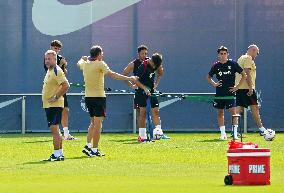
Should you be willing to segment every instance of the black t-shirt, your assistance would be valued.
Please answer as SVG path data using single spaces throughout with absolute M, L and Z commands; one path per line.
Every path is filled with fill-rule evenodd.
M 155 70 L 149 63 L 148 60 L 145 60 L 138 68 L 137 73 L 138 78 L 139 76 L 139 81 L 144 85 L 149 88 L 150 92 L 153 93 L 154 91 L 155 72 L 156 68 Z M 143 92 L 143 89 L 139 88 L 138 91 Z
M 218 61 L 212 67 L 209 73 L 208 73 L 210 77 L 213 77 L 215 75 L 218 81 L 221 81 L 222 85 L 221 87 L 216 87 L 216 96 L 233 96 L 236 94 L 229 91 L 231 86 L 232 87 L 235 86 L 235 73 L 241 73 L 243 70 L 239 65 L 238 63 L 230 59 L 230 60 L 223 64 Z
M 61 67 L 60 68 L 64 71 L 66 67 L 65 65 L 60 66 L 60 62 L 63 57 L 64 56 L 58 55 L 57 56 L 57 65 Z M 45 64 L 45 60 L 44 58 L 44 63 L 43 61 L 45 71 L 49 70 L 48 69 Z
M 134 64 L 133 73 L 134 76 L 137 76 L 139 66 L 143 63 L 143 60 L 137 58 L 137 59 L 134 60 L 133 63 Z M 149 59 L 147 56 L 145 60 Z

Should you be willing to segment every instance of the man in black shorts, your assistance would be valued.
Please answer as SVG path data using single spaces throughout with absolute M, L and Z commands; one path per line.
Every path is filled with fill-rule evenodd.
M 143 61 L 150 59 L 147 57 L 148 51 L 148 50 L 147 46 L 143 45 L 140 45 L 137 49 L 138 54 L 138 58 L 130 62 L 124 70 L 123 73 L 123 75 L 127 76 L 132 72 L 134 76 L 137 76 L 139 66 L 143 63 Z M 139 116 L 140 118 L 139 108 L 137 102 L 138 97 L 139 93 L 137 92 L 138 90 L 138 88 L 136 84 L 132 84 L 131 82 L 127 81 L 126 82 L 130 88 L 135 89 L 134 106 L 135 107 L 137 111 L 137 116 L 136 119 L 138 124 L 139 122 Z M 159 84 L 164 72 L 163 70 L 163 66 L 161 65 L 157 70 L 157 78 L 155 81 L 154 85 L 154 89 L 156 89 Z
M 90 120 L 90 124 L 88 130 L 87 139 L 87 143 L 84 147 L 82 151 L 85 154 L 91 157 L 100 156 L 105 156 L 99 151 L 98 147 L 101 134 L 102 123 L 104 118 L 106 115 L 106 96 L 104 88 L 104 79 L 105 75 L 117 80 L 132 81 L 135 83 L 137 79 L 135 76 L 129 77 L 119 74 L 110 70 L 107 64 L 103 60 L 103 52 L 101 46 L 93 46 L 90 50 L 90 57 L 83 56 L 77 63 L 78 67 L 83 71 L 84 80 L 85 84 L 85 100 L 87 108 L 89 112 Z M 93 144 L 90 143 L 93 141 Z
M 69 112 L 68 101 L 66 93 L 63 95 L 64 99 L 64 107 L 62 113 L 62 118 L 61 123 L 63 128 L 64 134 L 64 139 L 67 140 L 72 140 L 77 139 L 71 135 L 68 127 L 69 123 Z M 53 40 L 50 45 L 50 49 L 56 52 L 57 56 L 57 64 L 63 71 L 66 77 L 67 73 L 67 62 L 65 58 L 61 55 L 59 55 L 59 51 L 60 52 L 63 45 L 59 40 Z M 48 69 L 44 63 L 44 68 L 46 72 Z
M 216 92 L 215 99 L 213 105 L 217 110 L 217 115 L 218 125 L 220 129 L 221 133 L 220 140 L 226 140 L 227 138 L 225 130 L 224 113 L 224 108 L 228 109 L 232 115 L 236 115 L 236 104 L 235 93 L 239 88 L 240 84 L 235 85 L 235 73 L 241 74 L 241 82 L 245 81 L 246 75 L 242 69 L 235 61 L 228 59 L 229 53 L 227 47 L 221 46 L 217 51 L 219 61 L 215 62 L 207 76 L 207 80 L 212 86 L 216 88 Z M 233 121 L 233 138 L 238 139 L 237 133 L 238 123 L 238 118 L 234 116 Z M 211 78 L 215 75 L 218 81 L 217 83 Z
M 241 84 L 236 96 L 237 96 L 237 101 L 238 111 L 239 113 L 243 112 L 243 107 L 247 108 L 249 106 L 252 112 L 253 117 L 256 124 L 259 129 L 260 133 L 260 135 L 265 135 L 263 134 L 267 131 L 263 125 L 260 117 L 259 108 L 257 100 L 257 96 L 255 91 L 256 75 L 256 65 L 254 61 L 255 59 L 259 54 L 259 49 L 255 44 L 248 46 L 247 53 L 241 56 L 238 60 L 238 62 L 242 68 L 243 68 L 247 75 L 247 77 L 246 81 Z M 240 78 L 237 74 L 236 79 L 236 83 L 240 82 Z
M 139 67 L 137 73 L 138 78 L 139 76 L 139 81 L 136 83 L 139 88 L 137 89 L 136 100 L 138 106 L 140 110 L 139 123 L 139 132 L 138 141 L 141 142 L 147 140 L 146 127 L 146 111 L 147 101 L 148 97 L 150 97 L 151 109 L 153 117 L 153 122 L 155 126 L 155 129 L 160 129 L 161 131 L 161 122 L 159 114 L 159 103 L 157 97 L 158 96 L 153 95 L 155 86 L 155 72 L 161 67 L 162 63 L 162 57 L 160 54 L 156 53 L 152 55 L 151 59 L 145 60 Z
M 56 65 L 56 52 L 52 50 L 48 50 L 45 54 L 45 64 L 48 69 L 44 79 L 42 92 L 42 96 L 43 108 L 45 108 L 48 125 L 52 133 L 53 137 L 54 153 L 45 161 L 63 161 L 64 159 L 62 143 L 62 139 L 59 127 L 61 120 L 62 112 L 64 105 L 64 100 L 63 96 L 69 88 L 69 84 L 62 69 Z

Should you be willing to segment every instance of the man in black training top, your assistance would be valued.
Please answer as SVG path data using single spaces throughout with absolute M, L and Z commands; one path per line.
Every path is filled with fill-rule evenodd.
M 159 69 L 162 64 L 162 57 L 160 54 L 156 53 L 152 55 L 151 59 L 144 60 L 143 63 L 138 67 L 137 74 L 135 74 L 139 77 L 139 81 L 136 82 L 136 85 L 139 87 L 136 92 L 135 99 L 140 111 L 139 122 L 139 132 L 138 141 L 142 142 L 143 141 L 147 140 L 146 127 L 146 111 L 147 101 L 148 97 L 150 97 L 152 116 L 153 114 L 153 121 L 156 130 L 162 130 L 161 127 L 161 122 L 159 114 L 159 103 L 157 97 L 158 96 L 153 95 L 155 86 L 155 72 Z
M 220 129 L 221 133 L 220 140 L 226 140 L 227 138 L 225 130 L 224 115 L 224 108 L 228 109 L 232 116 L 236 114 L 236 103 L 235 92 L 238 90 L 241 83 L 245 81 L 246 75 L 242 68 L 234 61 L 228 58 L 229 53 L 227 47 L 221 46 L 217 51 L 219 61 L 215 62 L 207 76 L 207 80 L 212 86 L 216 88 L 216 92 L 215 99 L 213 105 L 217 110 L 217 115 L 218 125 Z M 233 137 L 234 139 L 238 139 L 237 133 L 238 123 L 238 117 L 233 117 L 232 123 Z M 238 73 L 242 75 L 241 80 L 239 84 L 235 85 L 235 73 Z M 211 78 L 215 75 L 218 81 L 217 83 Z

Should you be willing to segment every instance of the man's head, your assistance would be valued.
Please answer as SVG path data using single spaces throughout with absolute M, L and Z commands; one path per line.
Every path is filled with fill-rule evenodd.
M 91 58 L 94 58 L 98 60 L 102 60 L 103 58 L 103 52 L 101 47 L 97 45 L 93 46 L 92 46 L 90 50 L 90 54 Z
M 220 46 L 217 51 L 218 55 L 218 58 L 220 62 L 223 62 L 228 60 L 229 53 L 228 48 L 227 48 L 224 46 Z
M 140 45 L 137 49 L 139 59 L 141 60 L 145 60 L 147 56 L 148 52 L 148 50 L 147 46 L 143 45 Z
M 151 58 L 151 60 L 153 63 L 155 67 L 155 69 L 157 69 L 161 66 L 162 62 L 162 55 L 158 53 L 154 53 Z
M 45 54 L 45 64 L 47 68 L 54 68 L 56 66 L 57 60 L 57 55 L 55 51 L 51 50 L 47 50 Z
M 253 60 L 254 59 L 259 55 L 259 49 L 257 45 L 253 44 L 249 46 L 247 50 L 247 54 L 251 56 Z
M 55 51 L 57 55 L 59 52 L 60 52 L 63 45 L 62 44 L 59 40 L 53 40 L 50 45 L 51 45 L 51 50 Z

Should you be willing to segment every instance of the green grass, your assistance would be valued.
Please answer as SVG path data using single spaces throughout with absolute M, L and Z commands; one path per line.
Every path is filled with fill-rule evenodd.
M 85 142 L 85 134 L 76 134 L 80 140 L 72 141 L 64 141 L 64 153 L 66 158 L 65 162 L 45 162 L 41 161 L 49 156 L 52 152 L 51 134 L 1 135 L 0 140 L 1 149 L 0 154 L 0 192 L 26 193 L 67 192 L 85 193 L 89 192 L 104 193 L 133 193 L 137 192 L 148 193 L 158 192 L 169 193 L 183 192 L 218 193 L 237 193 L 272 192 L 279 193 L 284 192 L 284 134 L 277 134 L 276 140 L 268 143 L 256 134 L 247 134 L 245 140 L 257 143 L 261 147 L 271 148 L 271 185 L 267 186 L 225 186 L 223 182 L 224 177 L 227 173 L 227 162 L 226 151 L 228 147 L 227 142 L 215 140 L 219 134 L 209 134 L 169 134 L 173 138 L 169 140 L 161 140 L 154 143 L 136 143 L 136 135 L 130 134 L 102 134 L 100 147 L 107 157 L 88 158 L 80 152 Z

